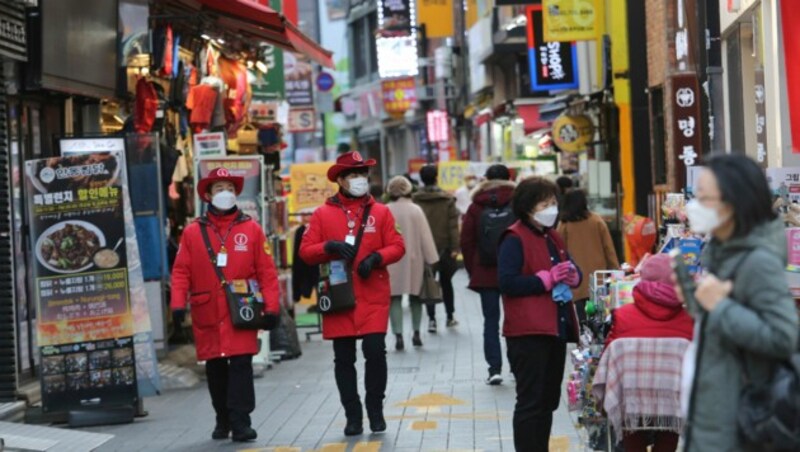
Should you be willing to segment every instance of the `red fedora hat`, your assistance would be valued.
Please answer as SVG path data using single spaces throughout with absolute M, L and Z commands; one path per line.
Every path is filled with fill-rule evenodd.
M 358 168 L 367 168 L 376 165 L 376 160 L 372 159 L 364 160 L 360 153 L 357 151 L 352 151 L 341 155 L 337 159 L 335 164 L 328 169 L 327 176 L 330 182 L 336 182 L 340 173 L 346 170 Z
M 234 186 L 236 195 L 240 194 L 243 188 L 244 182 L 244 178 L 239 176 L 232 176 L 227 168 L 216 168 L 210 172 L 207 176 L 199 181 L 197 187 L 197 192 L 201 199 L 207 201 L 206 195 L 207 195 L 210 188 L 215 182 L 226 181 L 232 183 Z

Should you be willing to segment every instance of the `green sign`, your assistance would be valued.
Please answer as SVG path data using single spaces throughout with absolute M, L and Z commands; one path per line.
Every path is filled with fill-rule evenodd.
M 265 46 L 263 61 L 268 70 L 266 74 L 257 69 L 253 69 L 253 73 L 256 81 L 252 84 L 252 91 L 253 99 L 259 101 L 266 101 L 279 100 L 285 98 L 284 65 L 283 50 L 272 46 Z M 270 8 L 281 13 L 282 7 L 281 0 L 270 0 Z

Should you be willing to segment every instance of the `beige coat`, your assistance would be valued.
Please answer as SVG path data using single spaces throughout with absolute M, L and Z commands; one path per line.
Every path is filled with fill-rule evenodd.
M 583 278 L 580 286 L 572 291 L 575 300 L 581 300 L 589 297 L 589 282 L 593 272 L 600 270 L 608 270 L 619 269 L 619 264 L 614 245 L 605 221 L 598 214 L 590 213 L 587 219 L 575 222 L 559 223 L 558 232 L 562 237 L 568 252 L 583 274 Z
M 422 209 L 408 198 L 400 198 L 399 200 L 389 203 L 388 207 L 394 217 L 405 242 L 406 253 L 400 261 L 388 266 L 390 278 L 391 295 L 401 295 L 406 294 L 419 295 L 422 285 L 423 278 L 424 264 L 434 264 L 439 261 L 438 254 L 428 222 Z

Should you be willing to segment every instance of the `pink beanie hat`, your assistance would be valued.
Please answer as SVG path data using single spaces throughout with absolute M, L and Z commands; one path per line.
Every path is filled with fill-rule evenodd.
M 671 257 L 667 254 L 657 254 L 648 258 L 643 264 L 640 274 L 642 280 L 662 283 L 672 285 L 672 281 L 671 277 L 673 272 L 671 264 Z

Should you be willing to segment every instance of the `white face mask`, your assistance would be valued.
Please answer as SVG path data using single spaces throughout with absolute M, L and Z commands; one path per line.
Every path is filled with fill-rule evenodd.
M 218 192 L 212 196 L 211 204 L 219 210 L 226 211 L 232 208 L 236 205 L 236 195 L 232 192 L 225 190 Z
M 363 196 L 368 193 L 369 189 L 369 183 L 367 177 L 363 177 L 359 176 L 361 177 L 356 177 L 349 180 L 349 187 L 348 192 L 354 197 L 359 197 Z
M 716 209 L 705 206 L 695 199 L 688 201 L 686 208 L 686 212 L 691 230 L 699 234 L 708 234 L 712 232 L 721 225 L 723 221 Z
M 555 223 L 558 217 L 559 212 L 557 207 L 559 206 L 553 205 L 549 207 L 532 215 L 531 218 L 541 225 L 545 227 L 552 227 Z

